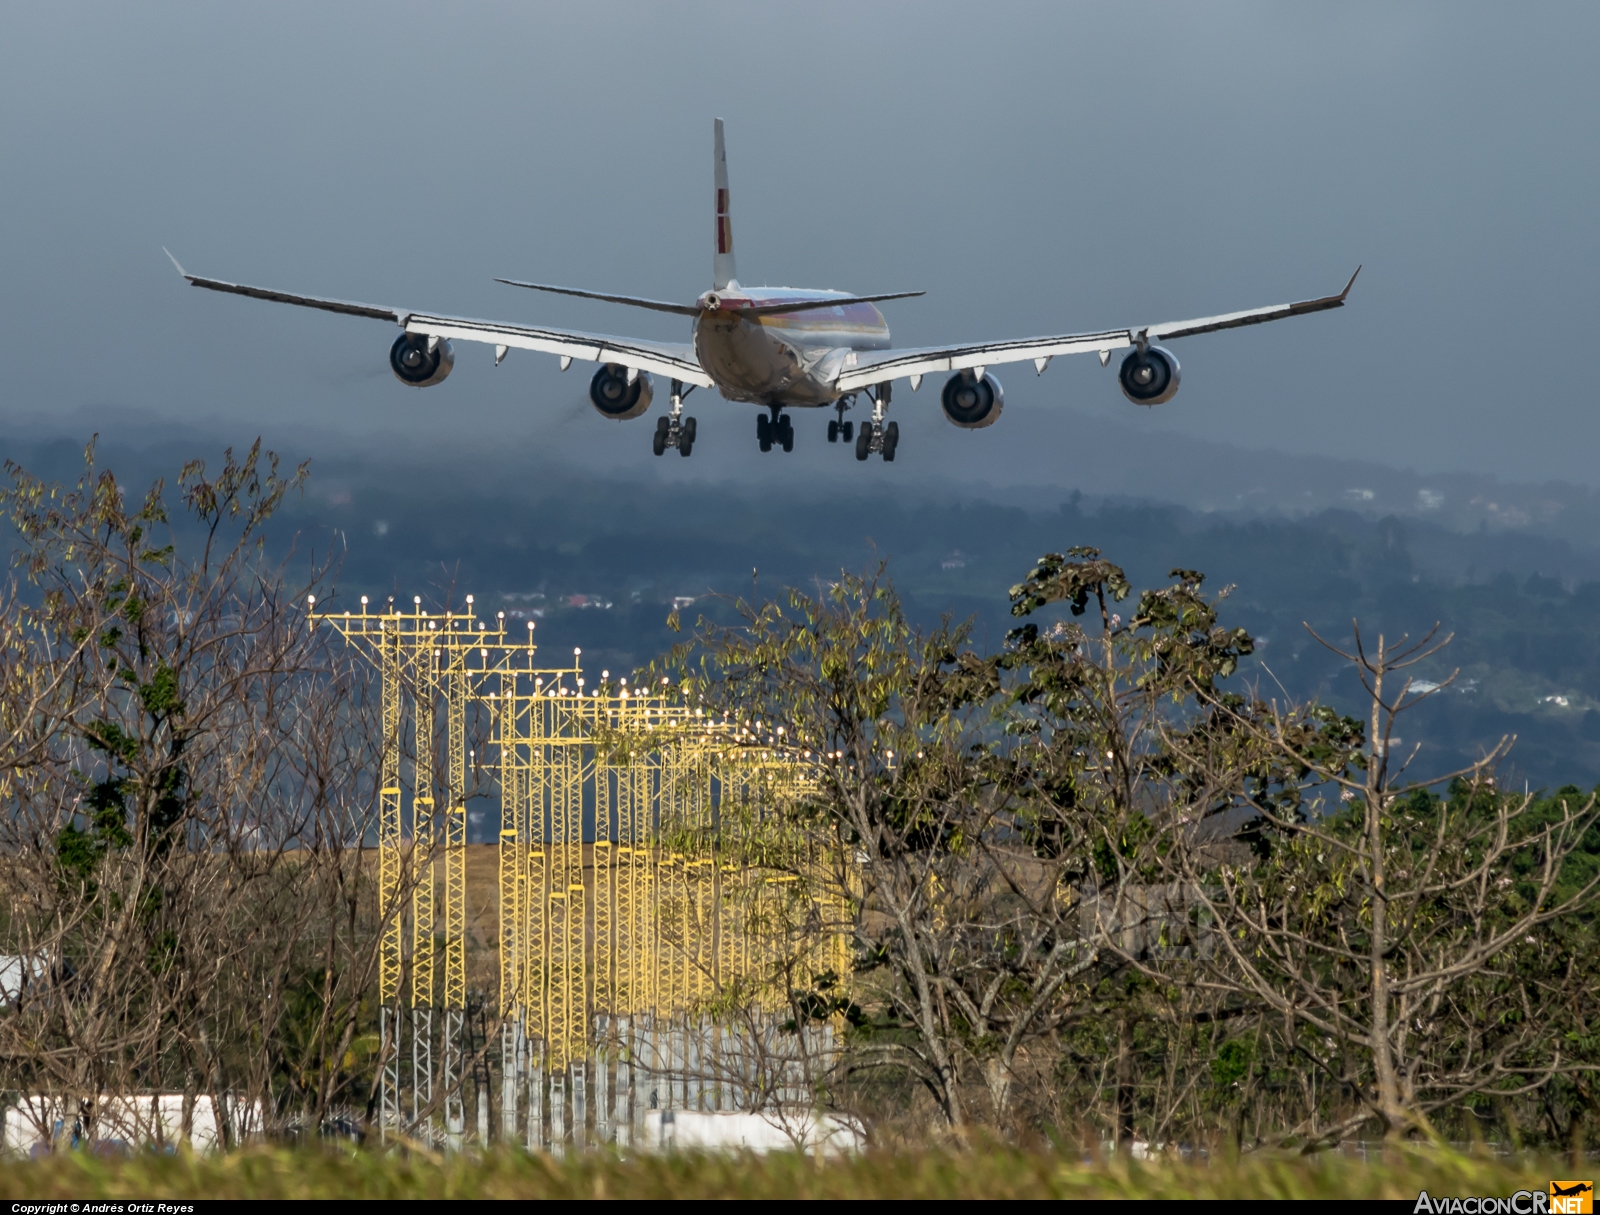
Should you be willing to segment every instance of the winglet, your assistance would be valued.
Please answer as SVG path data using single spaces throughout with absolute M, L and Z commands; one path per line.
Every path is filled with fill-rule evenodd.
M 169 250 L 163 247 L 163 251 L 167 256 L 177 270 L 179 274 L 187 280 L 191 279 L 176 258 L 171 254 Z
M 1354 283 L 1362 268 L 1359 264 L 1357 269 L 1352 275 L 1346 287 L 1337 298 L 1342 302 L 1346 299 Z

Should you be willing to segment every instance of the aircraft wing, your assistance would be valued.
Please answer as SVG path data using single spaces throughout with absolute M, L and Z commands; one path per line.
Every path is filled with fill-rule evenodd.
M 406 331 L 453 340 L 474 341 L 600 363 L 614 363 L 709 389 L 715 384 L 702 369 L 692 346 L 687 343 L 658 343 L 629 338 L 541 327 L 514 325 L 500 322 L 412 313 L 403 321 Z
M 1055 356 L 1097 351 L 1105 363 L 1111 351 L 1133 346 L 1141 340 L 1154 341 L 1218 331 L 1342 307 L 1355 280 L 1355 273 L 1343 291 L 1335 295 L 1216 316 L 1111 331 L 915 349 L 851 353 L 835 385 L 840 392 L 850 392 L 900 377 L 911 377 L 917 383 L 926 373 L 980 368 L 1032 360 L 1038 372 Z
M 531 350 L 570 359 L 617 364 L 707 388 L 714 384 L 701 368 L 691 344 L 663 343 L 576 331 L 432 314 L 425 312 L 289 293 L 192 275 L 178 265 L 179 273 L 193 285 L 216 291 L 391 322 L 412 333 L 452 340 L 481 342 L 499 347 Z

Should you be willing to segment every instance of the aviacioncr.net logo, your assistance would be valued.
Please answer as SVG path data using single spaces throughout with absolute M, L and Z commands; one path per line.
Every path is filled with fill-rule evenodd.
M 1593 1215 L 1593 1181 L 1551 1181 L 1546 1190 L 1521 1190 L 1509 1196 L 1430 1197 L 1426 1191 L 1420 1193 L 1414 1205 L 1413 1214 L 1440 1215 Z

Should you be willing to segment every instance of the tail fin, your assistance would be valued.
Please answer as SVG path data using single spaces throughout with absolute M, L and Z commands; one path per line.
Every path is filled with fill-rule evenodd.
M 738 286 L 731 228 L 728 176 L 724 142 L 724 126 L 722 118 L 716 118 L 714 122 L 715 248 L 713 268 L 713 289 L 719 291 Z

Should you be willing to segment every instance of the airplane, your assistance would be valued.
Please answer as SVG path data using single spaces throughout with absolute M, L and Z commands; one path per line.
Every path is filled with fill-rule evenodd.
M 1105 368 L 1114 351 L 1129 350 L 1117 374 L 1122 391 L 1135 405 L 1154 406 L 1173 399 L 1182 374 L 1177 357 L 1157 342 L 1343 307 L 1361 267 L 1337 295 L 1209 317 L 1086 333 L 898 350 L 891 348 L 889 327 L 876 304 L 923 295 L 918 290 L 859 296 L 840 291 L 742 287 L 736 274 L 723 120 L 714 120 L 715 237 L 712 287 L 690 305 L 498 278 L 506 285 L 691 317 L 692 342 L 677 344 L 467 318 L 290 293 L 191 275 L 167 252 L 181 276 L 195 287 L 386 321 L 402 327 L 390 350 L 390 366 L 402 384 L 424 388 L 442 383 L 454 366 L 454 341 L 492 343 L 497 367 L 513 348 L 555 355 L 563 372 L 577 359 L 600 364 L 589 385 L 590 402 L 603 417 L 620 421 L 645 415 L 653 401 L 652 374 L 670 379 L 669 411 L 657 418 L 652 450 L 658 457 L 671 448 L 688 458 L 697 438 L 696 418 L 683 416 L 684 401 L 695 388 L 716 388 L 726 400 L 762 406 L 756 425 L 760 451 L 793 450 L 794 430 L 787 409 L 832 408 L 838 416 L 828 423 L 828 441 L 855 442 L 856 460 L 895 459 L 900 427 L 886 418 L 893 382 L 904 378 L 915 393 L 928 373 L 950 373 L 939 396 L 943 414 L 955 426 L 973 431 L 991 426 L 1002 413 L 1005 392 L 989 368 L 1031 360 L 1038 375 L 1058 356 L 1094 351 Z M 872 408 L 858 432 L 846 415 L 863 395 Z

